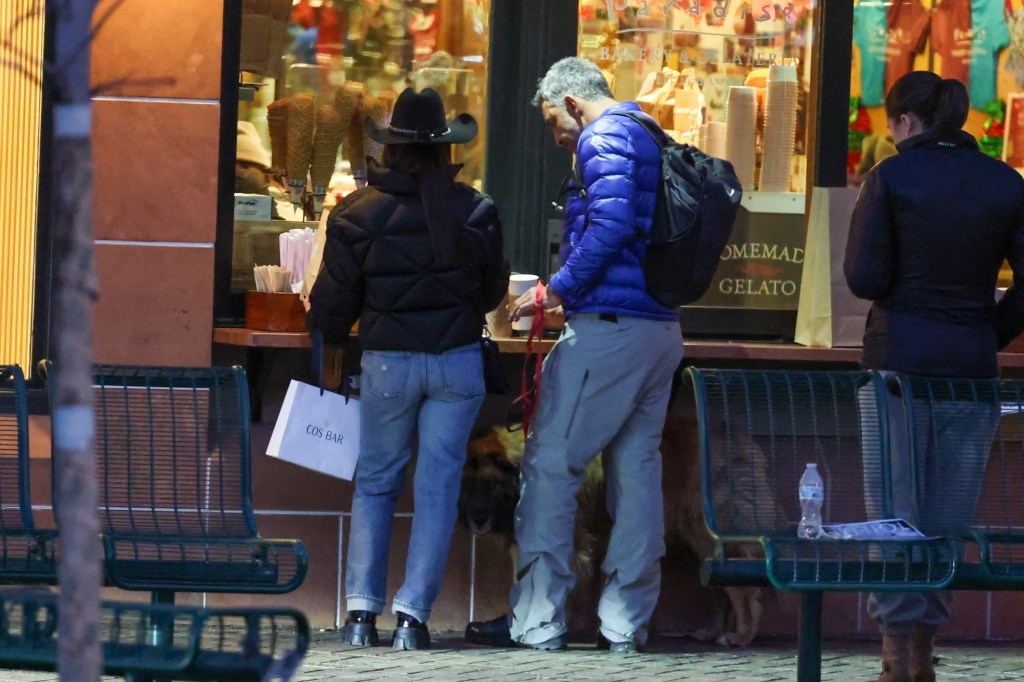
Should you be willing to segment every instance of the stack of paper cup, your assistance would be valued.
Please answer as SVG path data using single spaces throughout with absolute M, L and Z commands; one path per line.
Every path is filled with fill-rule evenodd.
M 511 305 L 522 295 L 537 285 L 539 278 L 537 275 L 525 274 L 512 274 L 509 279 L 508 300 Z M 519 335 L 526 335 L 529 331 L 533 322 L 533 316 L 525 316 L 517 320 L 512 322 L 512 329 L 514 334 Z
M 699 128 L 697 147 L 706 153 L 708 152 L 708 135 L 709 123 L 702 123 Z
M 760 191 L 782 192 L 789 191 L 796 123 L 799 88 L 795 66 L 779 64 L 770 66 L 767 87 L 765 125 L 763 136 L 763 148 L 759 182 Z
M 706 147 L 704 150 L 708 155 L 719 158 L 726 158 L 727 150 L 727 123 L 723 121 L 713 121 L 708 124 L 707 141 Z
M 757 101 L 755 88 L 744 86 L 734 86 L 729 89 L 728 100 L 728 114 L 725 158 L 730 161 L 744 190 L 754 189 L 756 159 L 755 154 L 755 141 L 757 126 Z

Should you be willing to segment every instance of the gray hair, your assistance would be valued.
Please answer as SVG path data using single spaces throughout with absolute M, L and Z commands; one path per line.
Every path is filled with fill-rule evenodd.
M 551 66 L 543 78 L 538 81 L 538 89 L 532 101 L 533 106 L 540 107 L 545 103 L 564 108 L 564 96 L 569 95 L 577 97 L 585 101 L 592 102 L 612 97 L 607 80 L 601 71 L 593 62 L 577 57 L 568 57 L 560 60 Z

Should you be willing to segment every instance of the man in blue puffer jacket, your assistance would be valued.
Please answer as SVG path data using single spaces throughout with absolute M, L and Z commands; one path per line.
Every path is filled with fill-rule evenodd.
M 576 495 L 587 463 L 602 452 L 608 507 L 614 523 L 602 569 L 606 579 L 598 609 L 601 624 L 598 644 L 617 652 L 637 651 L 646 641 L 648 624 L 660 591 L 660 559 L 664 553 L 660 442 L 673 374 L 682 358 L 683 344 L 676 311 L 661 306 L 647 294 L 642 266 L 645 244 L 637 234 L 650 232 L 660 172 L 660 148 L 648 132 L 623 112 L 639 111 L 638 104 L 613 100 L 606 79 L 593 63 L 577 58 L 565 58 L 552 66 L 540 83 L 535 100 L 558 145 L 575 151 L 578 171 L 566 209 L 561 268 L 549 281 L 543 308 L 565 307 L 566 327 L 544 362 L 541 399 L 522 460 L 522 488 L 514 522 L 519 550 L 510 616 L 468 625 L 468 640 L 493 644 L 516 642 L 538 649 L 562 649 L 566 640 L 565 600 L 575 580 L 571 569 Z M 532 290 L 511 305 L 511 318 L 533 314 L 535 294 Z

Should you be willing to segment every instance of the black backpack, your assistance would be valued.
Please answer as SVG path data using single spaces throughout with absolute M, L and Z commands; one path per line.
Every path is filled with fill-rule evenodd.
M 662 171 L 650 236 L 637 229 L 638 237 L 648 242 L 643 266 L 647 293 L 659 303 L 670 308 L 694 302 L 707 291 L 719 263 L 720 257 L 730 237 L 742 196 L 742 187 L 729 161 L 709 156 L 695 147 L 673 142 L 653 120 L 634 112 L 622 112 L 642 125 L 662 149 Z

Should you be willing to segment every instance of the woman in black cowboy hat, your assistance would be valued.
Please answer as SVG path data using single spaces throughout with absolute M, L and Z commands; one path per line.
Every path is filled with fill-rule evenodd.
M 376 616 L 383 611 L 392 519 L 415 443 L 419 453 L 414 478 L 415 507 L 404 581 L 391 606 L 398 619 L 392 646 L 397 649 L 426 648 L 430 643 L 426 622 L 440 587 L 457 513 L 457 498 L 468 438 L 485 393 L 479 342 L 485 314 L 497 306 L 507 288 L 508 268 L 503 255 L 502 231 L 496 208 L 488 197 L 455 180 L 460 167 L 452 164 L 451 145 L 470 141 L 477 133 L 477 121 L 465 113 L 448 122 L 440 96 L 429 88 L 417 93 L 408 88 L 398 97 L 390 124 L 384 128 L 366 120 L 369 137 L 385 145 L 382 167 L 369 166 L 369 185 L 349 195 L 330 212 L 322 267 L 311 293 L 310 326 L 323 331 L 327 340 L 345 344 L 352 324 L 359 320 L 359 342 L 362 348 L 360 457 L 356 472 L 346 571 L 347 621 L 342 635 L 345 644 L 377 645 Z

